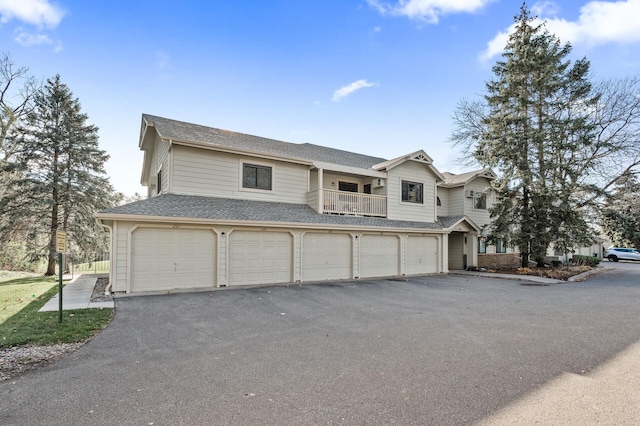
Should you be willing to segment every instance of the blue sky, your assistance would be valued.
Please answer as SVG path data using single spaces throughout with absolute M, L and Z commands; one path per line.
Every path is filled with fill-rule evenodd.
M 142 154 L 137 148 L 142 112 L 297 143 L 313 143 L 387 158 L 391 158 L 424 148 L 441 171 L 461 171 L 455 160 L 464 155 L 447 142 L 452 129 L 452 114 L 459 100 L 484 94 L 485 82 L 492 78 L 491 68 L 501 52 L 521 2 L 500 0 L 380 0 L 160 1 L 0 0 L 0 50 L 10 53 L 16 64 L 27 66 L 35 77 L 45 79 L 59 73 L 81 103 L 91 122 L 100 127 L 100 144 L 111 156 L 107 169 L 115 189 L 130 194 L 144 190 L 139 186 Z M 640 74 L 640 0 L 602 1 L 574 1 L 527 3 L 563 41 L 572 42 L 574 59 L 585 56 L 591 60 L 593 79 L 616 78 Z

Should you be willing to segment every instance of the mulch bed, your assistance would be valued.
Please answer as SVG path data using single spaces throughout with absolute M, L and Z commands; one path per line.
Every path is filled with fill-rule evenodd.
M 487 272 L 518 275 L 526 275 L 543 277 L 561 280 L 566 280 L 571 277 L 593 269 L 592 267 L 581 265 L 573 265 L 571 266 L 564 266 L 555 268 L 545 267 L 521 268 L 511 268 L 487 269 Z
M 109 282 L 108 278 L 98 278 L 94 287 L 92 295 L 90 301 L 93 302 L 105 302 L 114 300 L 110 294 L 105 295 L 105 290 Z

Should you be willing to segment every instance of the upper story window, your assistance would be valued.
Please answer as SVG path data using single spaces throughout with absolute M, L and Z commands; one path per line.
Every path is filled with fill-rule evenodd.
M 272 167 L 245 163 L 243 165 L 243 188 L 250 188 L 266 190 L 272 190 Z
M 484 192 L 475 192 L 474 197 L 474 209 L 477 210 L 486 210 L 487 208 L 487 194 Z
M 423 204 L 423 184 L 419 183 L 406 181 L 402 181 L 402 201 L 405 202 L 418 203 Z
M 157 194 L 160 194 L 162 190 L 162 170 L 159 170 L 157 174 Z

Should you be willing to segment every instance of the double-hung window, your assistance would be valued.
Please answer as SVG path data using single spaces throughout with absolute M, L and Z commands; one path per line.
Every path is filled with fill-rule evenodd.
M 496 253 L 506 253 L 506 244 L 504 239 L 498 239 L 496 242 Z
M 486 253 L 486 238 L 484 237 L 478 237 L 478 253 Z
M 245 163 L 243 165 L 243 187 L 248 188 L 266 190 L 272 190 L 272 167 Z
M 484 192 L 476 192 L 474 195 L 474 209 L 477 210 L 486 210 L 487 208 L 487 194 Z
M 402 181 L 402 201 L 405 202 L 417 203 L 422 204 L 423 202 L 423 184 L 414 182 L 406 181 Z

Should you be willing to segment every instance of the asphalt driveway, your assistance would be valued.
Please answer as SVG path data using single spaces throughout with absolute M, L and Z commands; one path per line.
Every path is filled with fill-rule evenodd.
M 537 287 L 510 280 L 450 275 L 379 281 L 221 291 L 163 296 L 117 298 L 115 321 L 91 342 L 49 367 L 0 384 L 0 424 L 14 425 L 43 424 L 149 425 L 362 424 L 472 424 L 567 372 L 585 375 L 640 339 L 640 264 L 604 264 L 615 269 L 593 277 L 586 282 Z

